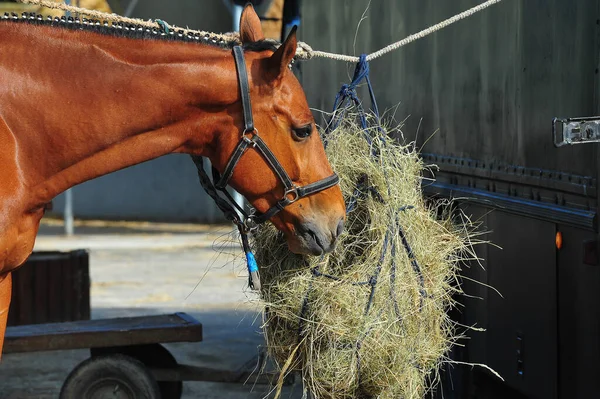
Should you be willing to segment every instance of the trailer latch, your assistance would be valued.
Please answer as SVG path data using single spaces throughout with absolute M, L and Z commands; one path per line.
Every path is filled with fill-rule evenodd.
M 557 147 L 568 145 L 590 143 L 595 143 L 600 142 L 600 116 L 594 117 L 568 118 L 554 118 L 552 128 L 554 145 Z

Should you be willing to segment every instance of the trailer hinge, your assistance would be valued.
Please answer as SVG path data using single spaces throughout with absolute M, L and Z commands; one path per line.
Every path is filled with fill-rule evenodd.
M 593 117 L 567 118 L 554 118 L 552 128 L 554 145 L 557 147 L 561 147 L 567 145 L 591 143 L 595 143 L 600 142 L 600 116 Z

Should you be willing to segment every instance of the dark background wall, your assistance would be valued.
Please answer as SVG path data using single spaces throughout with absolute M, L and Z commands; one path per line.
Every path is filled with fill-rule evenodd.
M 446 386 L 455 387 L 443 397 L 488 399 L 493 398 L 563 399 L 596 397 L 599 387 L 598 375 L 600 302 L 596 291 L 600 280 L 599 262 L 589 257 L 598 248 L 597 187 L 599 149 L 597 143 L 558 148 L 552 144 L 551 118 L 600 115 L 598 70 L 600 57 L 600 2 L 593 0 L 506 0 L 480 13 L 370 63 L 372 83 L 381 109 L 390 109 L 398 122 L 408 118 L 403 130 L 407 140 L 417 139 L 424 152 L 435 154 L 425 160 L 440 165 L 436 183 L 424 187 L 431 195 L 448 194 L 470 199 L 463 211 L 490 233 L 481 237 L 497 245 L 481 245 L 476 249 L 483 263 L 463 269 L 463 275 L 485 285 L 465 281 L 465 291 L 474 297 L 464 300 L 456 318 L 466 325 L 486 328 L 486 333 L 470 333 L 465 347 L 455 354 L 459 360 L 486 364 L 500 373 L 506 381 L 482 394 L 479 376 L 464 368 L 455 367 Z M 480 0 L 373 0 L 356 36 L 356 28 L 369 0 L 333 1 L 303 1 L 301 38 L 316 49 L 347 54 L 370 53 L 484 1 Z M 354 66 L 318 58 L 301 64 L 301 79 L 311 106 L 329 112 L 338 89 L 350 79 Z M 559 250 L 555 244 L 556 234 L 561 232 L 564 244 Z M 363 86 L 361 96 L 368 105 L 368 96 Z M 447 192 L 435 191 L 443 185 L 450 187 Z M 586 223 L 575 220 L 584 213 Z
M 559 0 L 506 0 L 480 13 L 370 63 L 371 76 L 380 108 L 398 107 L 395 113 L 397 121 L 409 117 L 403 130 L 407 139 L 415 139 L 418 130 L 420 144 L 433 135 L 423 151 L 490 160 L 500 160 L 511 164 L 548 169 L 560 169 L 573 173 L 596 176 L 596 146 L 577 146 L 555 150 L 552 144 L 550 127 L 553 116 L 590 116 L 598 113 L 597 90 L 597 48 L 596 25 L 598 2 L 594 0 L 567 1 Z M 369 0 L 304 2 L 302 10 L 303 24 L 300 30 L 301 38 L 316 49 L 347 54 L 370 53 L 482 2 L 477 0 L 373 0 L 354 40 L 357 25 Z M 302 64 L 302 82 L 312 106 L 329 112 L 337 89 L 351 76 L 353 66 L 329 60 L 317 59 Z

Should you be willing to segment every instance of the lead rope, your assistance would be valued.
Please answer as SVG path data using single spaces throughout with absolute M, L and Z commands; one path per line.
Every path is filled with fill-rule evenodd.
M 438 23 L 419 32 L 412 34 L 401 40 L 393 43 L 385 47 L 366 56 L 366 61 L 371 61 L 399 48 L 409 44 L 417 40 L 425 37 L 461 20 L 465 19 L 493 5 L 501 2 L 503 0 L 489 0 Z M 315 50 L 305 43 L 299 41 L 297 54 L 297 58 L 301 59 L 322 58 L 326 58 L 338 61 L 352 62 L 356 63 L 360 62 L 360 57 Z

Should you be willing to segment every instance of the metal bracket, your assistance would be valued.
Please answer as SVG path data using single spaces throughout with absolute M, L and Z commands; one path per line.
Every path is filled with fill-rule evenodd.
M 553 142 L 556 147 L 561 147 L 567 145 L 591 143 L 596 143 L 600 142 L 600 116 L 594 117 L 568 118 L 554 118 L 552 130 L 553 132 Z

